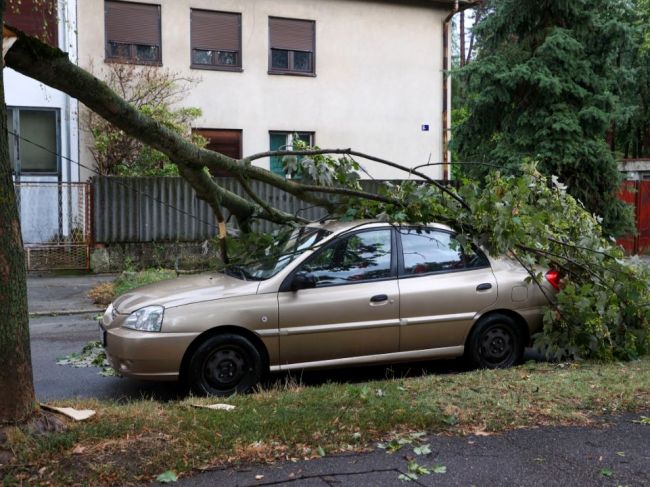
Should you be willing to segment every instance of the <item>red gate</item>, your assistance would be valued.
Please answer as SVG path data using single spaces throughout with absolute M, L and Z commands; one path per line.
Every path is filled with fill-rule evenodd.
M 642 180 L 640 181 L 624 181 L 619 194 L 619 198 L 623 201 L 633 206 L 635 210 L 636 229 L 637 231 L 636 235 L 620 238 L 618 241 L 628 253 L 636 254 L 640 254 L 650 249 L 650 180 Z

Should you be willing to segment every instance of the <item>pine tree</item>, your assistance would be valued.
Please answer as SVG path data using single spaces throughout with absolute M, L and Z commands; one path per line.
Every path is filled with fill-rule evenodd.
M 452 147 L 461 161 L 479 161 L 497 165 L 510 172 L 530 158 L 539 162 L 540 169 L 547 174 L 555 174 L 569 187 L 569 191 L 593 213 L 603 217 L 605 230 L 613 234 L 627 230 L 632 221 L 631 210 L 616 199 L 620 178 L 614 157 L 606 142 L 619 101 L 617 87 L 620 79 L 631 75 L 620 61 L 620 55 L 633 40 L 629 2 L 621 0 L 493 0 L 488 2 L 489 14 L 475 27 L 479 54 L 475 61 L 457 72 L 467 91 L 465 119 L 454 129 Z M 475 176 L 488 171 L 487 166 L 467 165 L 461 171 Z

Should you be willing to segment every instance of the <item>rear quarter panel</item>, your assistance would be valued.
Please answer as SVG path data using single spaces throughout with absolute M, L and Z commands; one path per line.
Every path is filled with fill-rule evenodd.
M 492 305 L 486 308 L 477 316 L 477 320 L 489 313 L 498 310 L 507 310 L 517 313 L 526 323 L 530 337 L 542 329 L 543 314 L 549 304 L 546 296 L 553 298 L 555 291 L 545 279 L 540 285 L 531 280 L 527 281 L 530 276 L 528 272 L 516 261 L 507 257 L 490 258 L 493 272 L 497 281 L 498 289 L 498 298 Z

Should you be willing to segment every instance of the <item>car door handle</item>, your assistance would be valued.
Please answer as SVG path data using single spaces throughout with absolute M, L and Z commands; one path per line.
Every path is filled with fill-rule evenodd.
M 388 296 L 385 294 L 378 294 L 380 295 L 376 295 L 370 298 L 370 302 L 372 303 L 376 303 L 383 302 L 388 300 Z
M 490 283 L 481 283 L 483 284 L 479 284 L 476 288 L 477 291 L 483 291 L 488 290 L 492 288 L 492 284 Z

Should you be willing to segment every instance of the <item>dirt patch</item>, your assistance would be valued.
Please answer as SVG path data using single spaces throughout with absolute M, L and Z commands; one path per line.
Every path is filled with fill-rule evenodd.
M 115 291 L 113 283 L 109 282 L 103 282 L 98 284 L 89 291 L 87 295 L 92 300 L 94 304 L 103 305 L 108 305 L 112 302 L 115 297 Z

